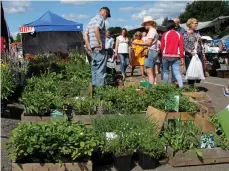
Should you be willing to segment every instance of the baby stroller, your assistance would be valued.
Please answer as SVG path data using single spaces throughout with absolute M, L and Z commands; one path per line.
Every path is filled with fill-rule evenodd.
M 116 84 L 116 60 L 115 58 L 113 49 L 110 49 L 106 51 L 108 57 L 107 62 L 107 72 L 106 81 L 106 85 L 108 85 L 115 86 Z

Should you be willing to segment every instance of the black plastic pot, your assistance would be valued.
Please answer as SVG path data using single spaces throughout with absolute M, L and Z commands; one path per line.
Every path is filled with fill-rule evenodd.
M 96 109 L 96 114 L 101 115 L 105 114 L 106 108 L 105 106 L 97 106 Z
M 68 118 L 73 118 L 73 107 L 70 105 L 64 105 L 64 109 L 65 113 L 66 114 Z
M 158 165 L 159 161 L 151 157 L 147 154 L 146 154 L 143 152 L 139 152 L 139 158 L 138 163 L 140 167 L 144 170 L 155 169 Z
M 132 156 L 130 155 L 126 155 L 122 156 L 115 156 L 114 161 L 114 167 L 115 167 L 117 171 L 131 171 L 131 160 Z
M 113 153 L 103 153 L 99 151 L 95 151 L 97 152 L 93 152 L 92 155 L 91 159 L 93 163 L 93 165 L 95 164 L 97 166 L 103 166 L 112 165 L 114 161 Z

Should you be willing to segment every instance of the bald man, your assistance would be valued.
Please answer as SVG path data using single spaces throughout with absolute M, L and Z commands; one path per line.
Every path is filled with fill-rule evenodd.
M 174 18 L 174 21 L 176 25 L 176 31 L 183 35 L 185 35 L 183 34 L 187 31 L 182 27 L 180 25 L 180 19 L 178 18 Z

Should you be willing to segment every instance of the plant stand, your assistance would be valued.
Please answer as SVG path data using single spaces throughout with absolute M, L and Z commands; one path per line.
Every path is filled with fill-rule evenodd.
M 155 169 L 157 166 L 159 162 L 159 161 L 142 152 L 139 152 L 139 158 L 138 163 L 140 167 L 144 170 Z
M 131 155 L 126 155 L 124 156 L 118 156 L 120 157 L 115 156 L 114 162 L 114 166 L 117 171 L 131 171 Z
M 190 166 L 201 165 L 214 164 L 225 163 L 229 163 L 229 151 L 226 151 L 220 148 L 204 149 L 199 149 L 203 154 L 203 158 L 199 158 L 197 155 L 195 150 L 190 150 L 185 152 L 179 151 L 176 153 L 174 153 L 174 151 L 171 147 L 167 147 L 167 154 L 169 158 L 168 161 L 169 164 L 175 167 L 184 166 Z
M 12 171 L 64 171 L 68 170 L 75 171 L 92 171 L 92 162 L 90 161 L 86 163 L 62 163 L 62 165 L 58 163 L 27 163 L 23 164 L 19 163 L 12 163 Z

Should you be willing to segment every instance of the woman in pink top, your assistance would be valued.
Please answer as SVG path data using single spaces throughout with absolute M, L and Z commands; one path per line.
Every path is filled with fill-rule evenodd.
M 144 21 L 142 24 L 142 26 L 144 26 L 146 30 L 150 30 L 149 31 L 146 37 L 146 41 L 143 43 L 132 43 L 136 45 L 144 46 L 149 49 L 148 54 L 145 58 L 145 66 L 147 70 L 148 80 L 152 87 L 153 84 L 154 86 L 156 75 L 154 70 L 158 56 L 157 47 L 158 34 L 156 30 L 156 25 L 157 25 L 155 21 L 153 20 L 151 16 L 146 16 L 145 18 L 144 16 Z

